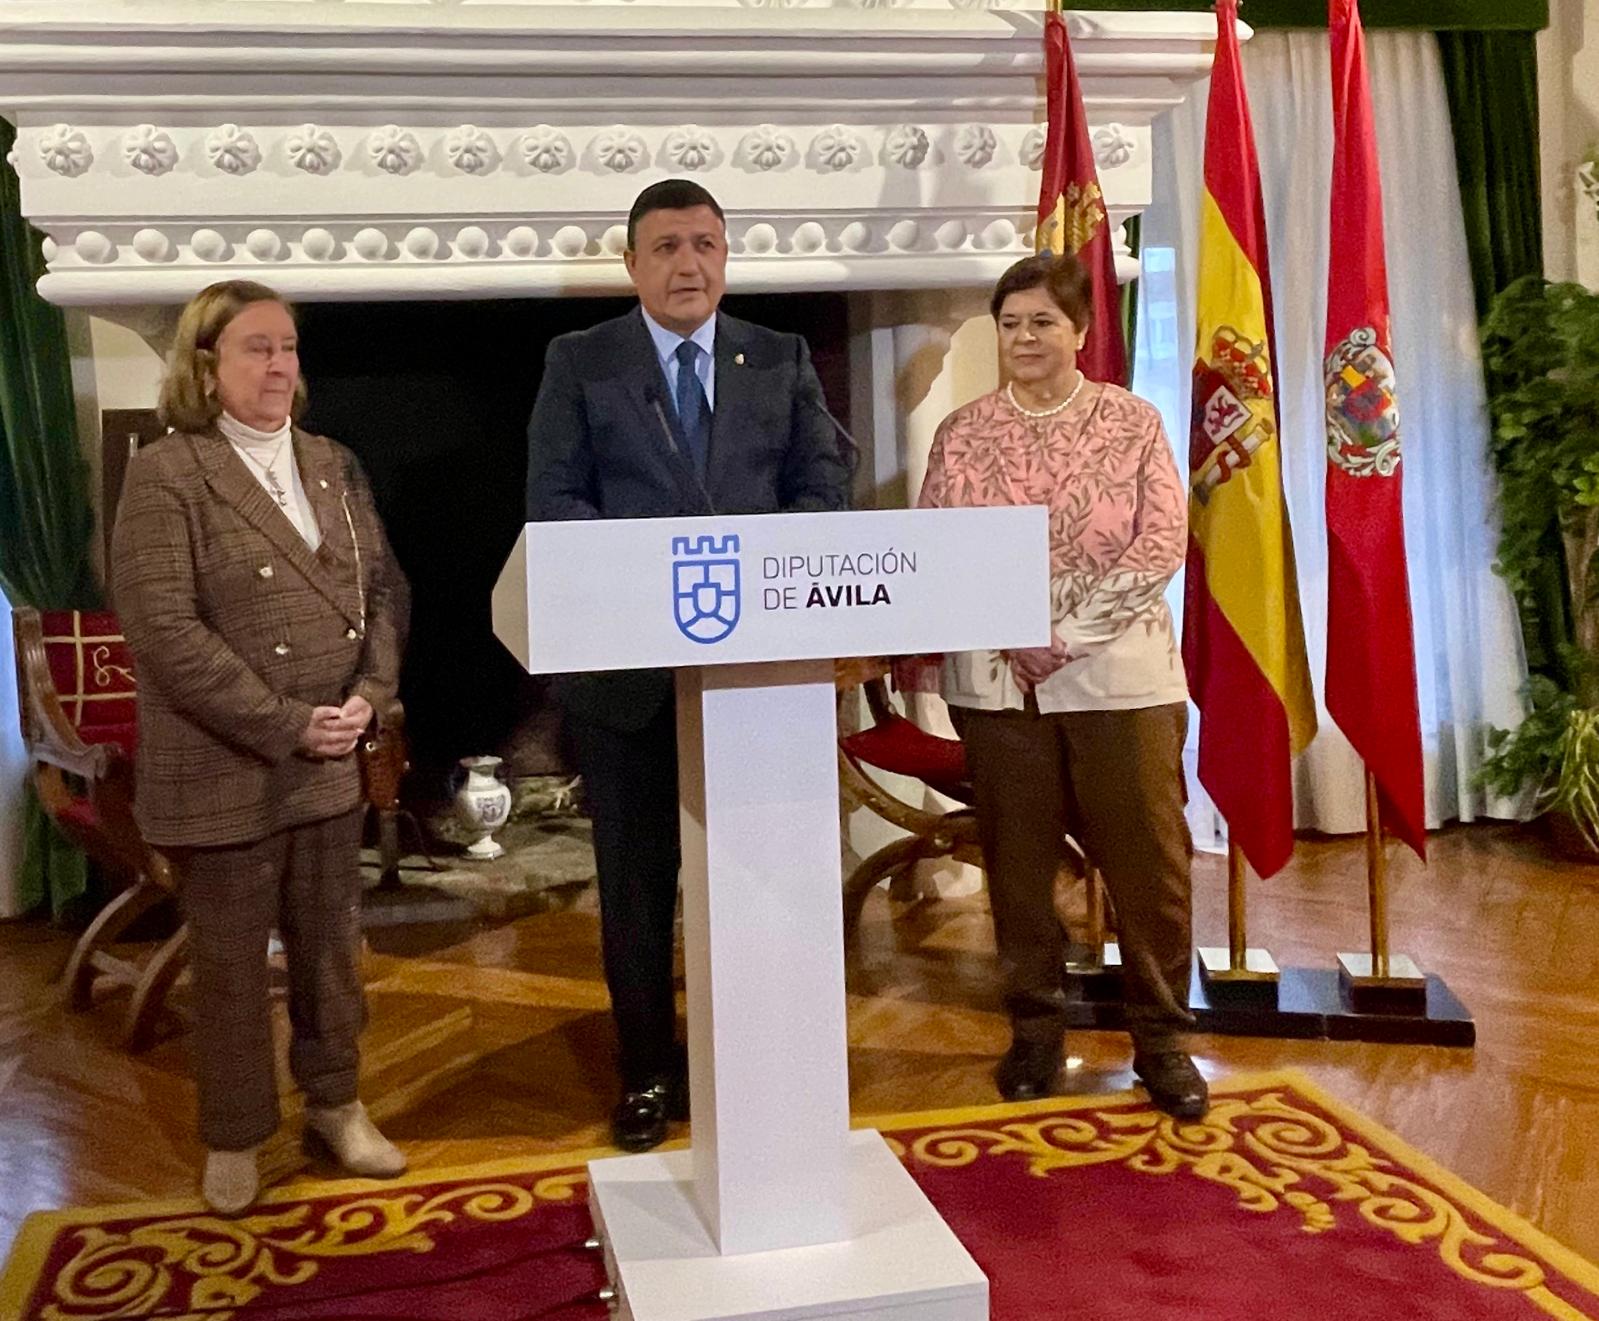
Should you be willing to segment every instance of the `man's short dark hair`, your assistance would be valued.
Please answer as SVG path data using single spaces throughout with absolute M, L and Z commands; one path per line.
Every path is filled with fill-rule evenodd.
M 1093 320 L 1093 295 L 1091 278 L 1082 263 L 1074 255 L 1045 252 L 1019 260 L 1003 273 L 996 285 L 991 300 L 991 314 L 997 320 L 1006 299 L 1012 294 L 1041 287 L 1079 331 L 1088 331 Z
M 638 223 L 648 213 L 660 210 L 686 210 L 705 205 L 725 224 L 725 217 L 722 209 L 711 193 L 702 186 L 690 180 L 674 178 L 653 183 L 639 194 L 630 211 L 627 223 L 627 247 L 634 250 Z

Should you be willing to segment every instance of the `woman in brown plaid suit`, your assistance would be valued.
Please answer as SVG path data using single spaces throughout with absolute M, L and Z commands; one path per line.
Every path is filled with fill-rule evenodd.
M 136 815 L 147 841 L 171 855 L 180 877 L 193 972 L 201 1136 L 209 1149 L 202 1190 L 219 1212 L 243 1211 L 259 1193 L 256 1150 L 279 1126 L 269 1006 L 268 938 L 276 926 L 289 964 L 290 1070 L 307 1098 L 307 1130 L 352 1174 L 389 1177 L 404 1170 L 404 1156 L 375 1129 L 355 1093 L 364 1001 L 358 973 L 360 782 L 353 748 L 395 694 L 409 600 L 359 465 L 345 449 L 293 424 L 304 401 L 292 311 L 271 289 L 233 280 L 204 289 L 183 312 L 160 408 L 174 432 L 139 452 L 129 466 L 113 538 L 113 594 L 141 683 Z

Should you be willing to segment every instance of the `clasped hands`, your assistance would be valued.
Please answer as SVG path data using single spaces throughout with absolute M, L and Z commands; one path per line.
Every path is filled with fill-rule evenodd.
M 1002 653 L 1009 664 L 1015 681 L 1024 693 L 1031 692 L 1067 663 L 1071 657 L 1065 645 L 1059 638 L 1052 635 L 1051 646 L 1045 647 L 1014 649 Z
M 373 709 L 367 699 L 354 694 L 341 706 L 318 706 L 313 709 L 312 717 L 300 741 L 300 750 L 314 759 L 339 759 L 352 752 L 361 735 L 373 720 Z
M 1001 653 L 1009 665 L 1015 681 L 1024 693 L 1029 693 L 1072 659 L 1065 645 L 1059 638 L 1052 635 L 1051 645 L 1046 647 L 1015 649 Z M 924 676 L 937 659 L 923 656 L 896 657 L 892 663 L 892 672 L 895 688 L 902 692 L 910 693 L 922 690 Z

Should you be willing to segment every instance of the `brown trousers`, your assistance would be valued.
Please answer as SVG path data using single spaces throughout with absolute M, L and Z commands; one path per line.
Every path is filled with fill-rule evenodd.
M 189 940 L 196 1023 L 193 1045 L 202 1141 L 213 1150 L 243 1150 L 261 1144 L 277 1130 L 280 1118 L 270 1017 L 269 935 L 275 926 L 283 942 L 288 971 L 291 1073 L 311 1105 L 330 1108 L 356 1100 L 359 1037 L 366 1013 L 359 971 L 360 903 L 359 847 L 362 816 L 359 810 L 284 831 L 248 845 L 175 851 Z
M 1116 916 L 1129 1029 L 1140 1051 L 1175 1048 L 1178 1032 L 1192 1021 L 1186 1009 L 1191 965 L 1191 842 L 1184 813 L 1185 795 L 1181 758 L 1187 724 L 1186 704 L 1136 709 L 1039 714 L 1030 702 L 1028 711 L 954 710 L 972 773 L 998 951 L 1006 980 L 1006 1004 L 1017 1039 L 1057 1042 L 1066 1022 L 1062 981 L 1065 939 L 1053 904 L 1054 882 L 1062 857 L 1062 838 L 1069 833 L 1103 875 Z

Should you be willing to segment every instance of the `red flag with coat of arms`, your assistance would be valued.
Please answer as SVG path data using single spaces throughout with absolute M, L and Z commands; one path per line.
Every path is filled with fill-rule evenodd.
M 1325 694 L 1326 707 L 1375 778 L 1384 826 L 1425 857 L 1424 780 L 1404 532 L 1400 428 L 1392 350 L 1379 169 L 1363 34 L 1356 0 L 1329 0 L 1333 77 L 1334 143 L 1324 376 L 1326 393 L 1327 461 L 1325 500 L 1329 544 L 1328 625 Z
M 1084 349 L 1077 355 L 1077 365 L 1091 380 L 1127 385 L 1127 352 L 1123 335 L 1110 222 L 1100 187 L 1081 94 L 1064 20 L 1060 13 L 1050 12 L 1045 19 L 1045 52 L 1047 83 L 1047 127 L 1042 163 L 1043 177 L 1037 215 L 1036 250 L 1072 253 L 1086 266 L 1093 287 L 1093 321 Z

